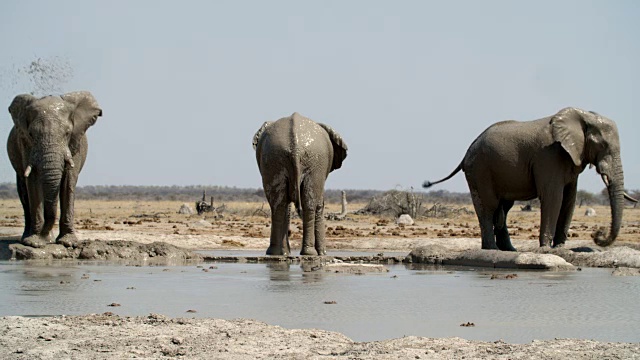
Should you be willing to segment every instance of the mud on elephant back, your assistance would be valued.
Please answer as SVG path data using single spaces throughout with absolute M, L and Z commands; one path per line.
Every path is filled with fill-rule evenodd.
M 294 203 L 295 207 L 303 222 L 303 237 L 301 255 L 326 255 L 324 217 L 324 189 L 325 181 L 330 172 L 340 168 L 347 155 L 347 145 L 339 134 L 327 125 L 315 122 L 295 112 L 291 116 L 272 122 L 265 122 L 254 136 L 253 143 L 266 197 L 271 208 L 272 220 L 270 244 L 266 255 L 290 255 L 290 247 L 288 235 L 290 219 L 290 204 Z
M 608 246 L 614 242 L 620 230 L 625 200 L 638 202 L 624 192 L 624 180 L 617 126 L 613 121 L 597 113 L 569 107 L 561 110 L 554 115 L 533 121 L 504 121 L 493 124 L 478 136 L 470 146 L 458 167 L 446 178 L 433 182 L 424 182 L 423 187 L 427 188 L 447 180 L 461 170 L 465 173 L 475 210 L 480 224 L 483 249 L 517 250 L 511 244 L 506 221 L 507 214 L 516 200 L 529 200 L 539 197 L 541 205 L 540 246 L 563 246 L 566 241 L 575 206 L 578 175 L 588 166 L 595 166 L 608 190 L 612 217 L 609 233 L 603 230 L 597 231 L 592 235 L 597 245 Z
M 90 92 L 80 91 L 57 96 L 48 96 L 37 98 L 29 94 L 17 95 L 9 106 L 9 111 L 14 123 L 9 135 L 7 145 L 8 156 L 16 174 L 17 189 L 24 212 L 25 226 L 20 242 L 29 247 L 42 248 L 53 240 L 51 235 L 57 213 L 58 201 L 60 202 L 61 214 L 59 224 L 59 234 L 55 242 L 72 247 L 77 241 L 74 225 L 74 193 L 79 174 L 86 160 L 88 146 L 86 132 L 102 114 L 102 110 Z

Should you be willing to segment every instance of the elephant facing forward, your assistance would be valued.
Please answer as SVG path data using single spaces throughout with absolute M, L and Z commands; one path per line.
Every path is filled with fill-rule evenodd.
M 78 177 L 87 156 L 87 138 L 85 133 L 103 113 L 95 99 L 89 92 L 71 92 L 61 96 L 48 96 L 39 98 L 26 94 L 16 96 L 8 108 L 14 123 L 8 138 L 7 149 L 10 161 L 16 173 L 17 190 L 24 210 L 25 226 L 21 240 L 23 244 L 34 247 L 42 247 L 51 241 L 51 234 L 57 214 L 58 197 L 60 201 L 61 214 L 57 242 L 69 246 L 77 241 L 74 228 L 74 192 Z
M 449 179 L 461 170 L 465 173 L 475 210 L 480 224 L 483 249 L 515 250 L 511 243 L 506 223 L 506 216 L 516 200 L 530 200 L 539 197 L 541 206 L 540 246 L 562 246 L 566 240 L 575 205 L 578 175 L 589 165 L 595 165 L 609 192 L 612 218 L 609 234 L 599 231 L 594 234 L 596 245 L 607 246 L 614 242 L 620 230 L 625 198 L 631 201 L 637 201 L 625 193 L 618 131 L 615 122 L 596 113 L 574 108 L 565 108 L 552 116 L 527 122 L 507 121 L 494 124 L 481 133 L 470 146 L 458 167 L 444 179 L 422 184 L 426 188 Z
M 300 255 L 326 255 L 324 239 L 325 231 L 323 215 L 324 203 L 324 184 L 329 173 L 340 168 L 347 155 L 347 146 L 339 134 L 327 125 L 317 123 L 297 113 L 273 122 L 265 122 L 252 139 L 259 169 L 262 177 L 264 192 L 271 208 L 272 218 L 270 244 L 266 255 L 290 255 L 290 248 L 288 236 L 290 217 L 290 203 L 294 203 L 295 207 L 303 222 L 303 240 Z

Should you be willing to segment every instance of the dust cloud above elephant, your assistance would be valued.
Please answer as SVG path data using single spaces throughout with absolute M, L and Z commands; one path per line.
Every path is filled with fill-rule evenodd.
M 541 206 L 540 246 L 562 246 L 566 241 L 575 206 L 578 176 L 587 165 L 596 167 L 608 190 L 611 208 L 611 226 L 608 234 L 601 230 L 594 233 L 594 241 L 601 246 L 608 246 L 614 242 L 620 230 L 625 199 L 638 202 L 625 193 L 618 129 L 613 121 L 597 113 L 570 107 L 561 110 L 555 115 L 532 121 L 503 121 L 492 125 L 479 135 L 470 146 L 458 167 L 446 178 L 433 182 L 425 182 L 422 186 L 426 188 L 447 180 L 461 170 L 465 173 L 475 210 L 480 224 L 483 249 L 495 249 L 515 251 L 509 236 L 506 220 L 507 214 L 516 200 L 528 200 L 539 198 Z
M 262 179 L 265 195 L 270 205 L 272 221 L 270 240 L 270 245 L 267 251 L 267 255 L 290 255 L 290 247 L 288 235 L 290 219 L 290 204 L 294 203 L 296 209 L 303 222 L 303 240 L 300 255 L 326 255 L 324 216 L 324 187 L 326 179 L 330 172 L 340 168 L 347 155 L 347 145 L 340 135 L 328 125 L 317 123 L 295 112 L 291 116 L 272 122 L 265 122 L 253 137 L 253 145 Z
M 21 241 L 25 246 L 42 247 L 51 241 L 51 234 L 57 214 L 58 200 L 60 201 L 61 214 L 59 224 L 59 234 L 55 241 L 66 246 L 72 246 L 77 240 L 74 224 L 74 193 L 79 174 L 85 162 L 88 148 L 86 130 L 95 123 L 102 111 L 93 95 L 85 90 L 57 96 L 48 96 L 37 98 L 29 94 L 17 95 L 8 108 L 14 123 L 9 135 L 7 145 L 8 156 L 16 174 L 17 189 L 24 212 L 25 226 Z

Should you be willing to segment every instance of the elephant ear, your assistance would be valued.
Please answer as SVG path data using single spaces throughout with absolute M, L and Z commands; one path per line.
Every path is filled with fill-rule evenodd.
M 15 97 L 10 105 L 8 109 L 12 117 L 14 123 L 17 128 L 24 133 L 28 135 L 29 120 L 27 114 L 27 107 L 32 101 L 36 99 L 33 95 L 29 94 L 20 94 Z
M 266 121 L 268 122 L 264 122 L 263 124 L 253 137 L 252 144 L 254 150 L 256 150 L 259 140 L 262 134 L 266 129 L 269 126 L 274 122 L 270 121 Z
M 320 126 L 323 127 L 328 134 L 331 140 L 333 147 L 334 153 L 332 166 L 330 171 L 332 171 L 341 168 L 342 163 L 347 156 L 347 152 L 348 148 L 347 145 L 340 135 L 333 129 L 329 126 L 325 124 L 319 123 Z
M 582 166 L 582 161 L 585 142 L 583 111 L 575 108 L 566 108 L 561 110 L 550 119 L 552 134 L 554 141 L 559 142 L 561 145 L 570 156 L 576 166 Z
M 102 115 L 102 110 L 91 93 L 86 91 L 80 91 L 78 92 L 73 92 L 60 96 L 63 100 L 70 104 L 71 110 L 71 120 L 73 124 L 73 132 L 74 136 L 79 136 L 85 133 L 90 126 L 94 125 L 98 117 Z

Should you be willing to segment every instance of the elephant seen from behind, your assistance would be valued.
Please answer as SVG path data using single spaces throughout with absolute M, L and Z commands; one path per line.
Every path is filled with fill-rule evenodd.
M 42 247 L 51 241 L 51 234 L 57 214 L 58 199 L 60 202 L 61 214 L 59 222 L 59 234 L 55 241 L 71 247 L 77 240 L 74 224 L 74 193 L 79 174 L 86 160 L 88 146 L 85 132 L 102 114 L 102 110 L 91 93 L 84 91 L 68 93 L 60 96 L 47 96 L 40 98 L 27 94 L 17 95 L 8 108 L 14 123 L 9 135 L 7 145 L 8 156 L 16 174 L 17 189 L 24 212 L 25 225 L 21 241 L 25 246 Z
M 620 230 L 625 199 L 632 201 L 637 201 L 625 193 L 618 129 L 613 121 L 596 113 L 570 107 L 561 110 L 555 115 L 532 121 L 503 121 L 492 125 L 479 135 L 470 146 L 458 167 L 444 179 L 422 184 L 426 188 L 449 179 L 461 170 L 465 173 L 475 210 L 480 224 L 483 249 L 495 249 L 515 251 L 509 236 L 506 220 L 507 214 L 516 200 L 528 200 L 539 198 L 541 206 L 541 219 L 539 240 L 540 246 L 562 246 L 566 241 L 575 205 L 578 177 L 587 165 L 595 166 L 608 190 L 611 208 L 611 225 L 608 235 L 601 231 L 594 233 L 595 244 L 606 247 L 614 242 Z
M 326 255 L 325 242 L 324 211 L 324 187 L 326 179 L 330 172 L 340 168 L 347 155 L 347 145 L 340 135 L 328 125 L 317 123 L 295 112 L 291 116 L 272 122 L 265 122 L 253 137 L 253 144 L 265 194 L 270 206 L 272 219 L 270 245 L 267 251 L 267 255 L 290 255 L 289 237 L 290 205 L 292 201 L 303 223 L 303 237 L 301 255 Z

